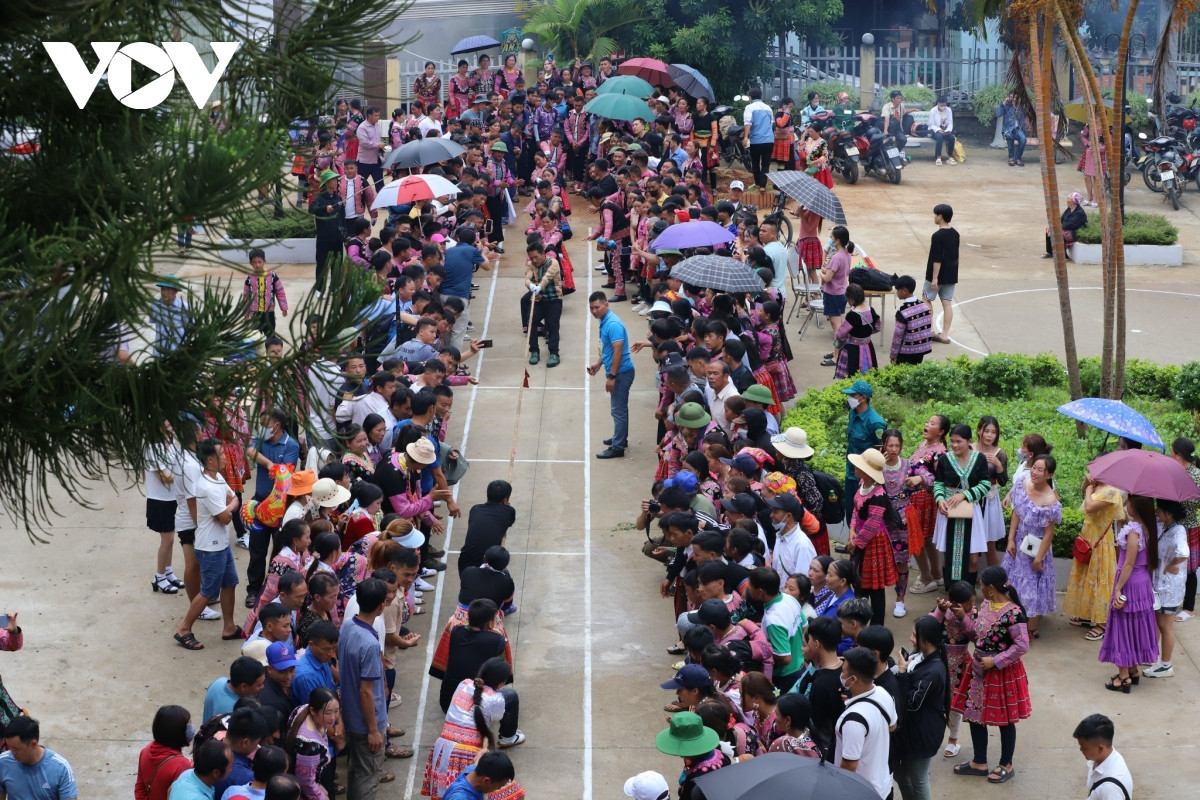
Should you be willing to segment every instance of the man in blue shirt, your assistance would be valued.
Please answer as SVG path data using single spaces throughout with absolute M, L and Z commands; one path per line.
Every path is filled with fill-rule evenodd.
M 441 302 L 445 303 L 447 297 L 456 297 L 462 300 L 465 311 L 456 318 L 448 344 L 463 352 L 470 314 L 469 309 L 471 281 L 477 267 L 487 263 L 482 254 L 475 246 L 476 234 L 468 228 L 460 228 L 456 234 L 457 245 L 447 249 L 444 258 L 444 265 L 447 275 L 440 287 Z M 499 228 L 501 220 L 495 219 L 492 223 Z
M 762 101 L 762 88 L 754 87 L 749 90 L 748 94 L 752 102 L 746 106 L 743 113 L 743 145 L 749 152 L 755 184 L 761 190 L 767 187 L 767 174 L 774 142 L 774 115 L 770 107 Z
M 297 705 L 307 704 L 311 693 L 314 689 L 323 686 L 336 691 L 337 685 L 332 676 L 331 661 L 336 656 L 339 637 L 339 630 L 331 621 L 321 620 L 311 625 L 307 630 L 308 644 L 296 667 L 290 686 L 293 698 Z
M 860 454 L 871 448 L 879 447 L 882 443 L 882 435 L 888 426 L 880 414 L 869 406 L 874 390 L 869 383 L 861 379 L 856 381 L 849 387 L 841 391 L 848 396 L 849 415 L 847 429 L 847 455 Z M 854 492 L 858 490 L 859 480 L 855 477 L 853 465 L 847 462 L 845 477 L 845 493 L 844 500 L 846 519 L 849 519 L 853 508 Z
M 300 447 L 298 442 L 287 433 L 288 417 L 281 409 L 273 409 L 263 415 L 263 427 L 253 444 L 246 452 L 247 458 L 256 465 L 254 500 L 263 501 L 272 492 L 274 481 L 269 471 L 273 465 L 288 464 L 295 470 L 300 461 Z M 246 608 L 254 608 L 264 583 L 268 551 L 277 529 L 259 525 L 257 530 L 249 529 L 249 546 L 250 556 L 247 568 L 247 587 Z
M 387 585 L 381 580 L 369 578 L 359 584 L 356 593 L 360 613 L 343 621 L 338 647 L 338 655 L 342 688 L 341 696 L 343 721 L 347 735 L 348 775 L 348 798 L 355 800 L 375 800 L 384 758 L 384 732 L 388 724 L 387 699 L 379 638 L 373 626 L 383 607 L 387 594 Z
M 610 412 L 614 421 L 614 433 L 612 438 L 604 441 L 609 448 L 596 454 L 599 459 L 619 458 L 624 456 L 628 438 L 628 398 L 635 374 L 634 365 L 630 356 L 629 339 L 624 323 L 610 309 L 607 296 L 602 290 L 591 294 L 589 298 L 589 310 L 593 317 L 600 321 L 599 332 L 601 347 L 601 358 L 586 369 L 593 376 L 603 367 L 606 378 L 605 388 L 610 395 Z
M 19 716 L 11 720 L 3 732 L 8 750 L 0 755 L 0 796 L 17 800 L 75 800 L 78 796 L 73 771 L 65 758 L 40 744 L 40 729 L 38 721 L 28 716 Z
M 215 715 L 232 712 L 237 702 L 243 697 L 257 697 L 265 682 L 266 671 L 264 665 L 256 659 L 246 656 L 240 656 L 230 665 L 230 678 L 219 678 L 213 681 L 206 692 L 201 721 L 206 722 Z
M 233 751 L 233 766 L 224 779 L 214 786 L 214 797 L 221 797 L 229 787 L 247 784 L 253 780 L 253 757 L 263 739 L 269 732 L 266 720 L 256 709 L 242 709 L 235 711 L 229 718 L 225 741 Z
M 442 795 L 442 800 L 482 800 L 485 795 L 499 790 L 515 779 L 515 770 L 507 754 L 497 750 L 491 750 L 482 754 L 477 763 L 466 768 Z
M 683 148 L 683 140 L 679 133 L 671 133 L 667 140 L 669 147 L 669 157 L 682 172 L 688 159 L 687 153 Z
M 223 740 L 211 739 L 202 745 L 194 755 L 193 768 L 182 773 L 171 786 L 169 796 L 170 800 L 214 800 L 214 787 L 225 780 L 231 771 L 233 763 L 232 753 L 227 743 Z
M 189 314 L 188 304 L 178 295 L 184 285 L 173 275 L 166 275 L 155 284 L 160 290 L 160 302 L 156 302 L 151 305 L 150 316 L 155 328 L 155 339 L 153 354 L 157 357 L 165 357 L 175 350 L 182 341 Z

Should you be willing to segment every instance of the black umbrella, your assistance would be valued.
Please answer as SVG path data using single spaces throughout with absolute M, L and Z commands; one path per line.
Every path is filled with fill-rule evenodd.
M 692 285 L 731 293 L 760 292 L 764 287 L 763 281 L 753 269 L 745 263 L 732 258 L 713 255 L 700 255 L 685 259 L 677 264 L 670 272 L 670 276 Z
M 767 754 L 704 774 L 695 779 L 695 786 L 702 792 L 704 800 L 762 800 L 766 798 L 786 798 L 790 800 L 879 800 L 879 796 L 872 784 L 862 776 L 837 767 L 820 759 L 800 756 L 790 753 L 777 752 Z
M 801 171 L 788 170 L 768 173 L 768 179 L 789 197 L 797 201 L 807 209 L 838 225 L 846 225 L 846 218 L 840 202 L 831 190 L 812 177 Z
M 451 140 L 440 137 L 434 137 L 411 141 L 395 149 L 387 155 L 382 165 L 383 169 L 400 168 L 416 168 L 442 162 L 458 156 L 465 152 L 465 147 Z
M 490 36 L 484 35 L 474 35 L 460 40 L 454 47 L 451 52 L 452 55 L 456 55 L 476 52 L 489 49 L 500 46 L 500 42 Z

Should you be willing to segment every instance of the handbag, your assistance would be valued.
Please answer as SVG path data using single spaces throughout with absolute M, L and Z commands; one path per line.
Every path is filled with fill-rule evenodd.
M 1077 536 L 1073 543 L 1072 552 L 1073 559 L 1081 565 L 1087 565 L 1090 561 L 1093 549 L 1093 545 L 1081 536 Z
M 944 515 L 949 519 L 972 519 L 974 515 L 974 503 L 962 502 L 957 505 L 949 509 Z
M 443 442 L 439 442 L 439 447 L 443 473 L 449 486 L 456 484 L 464 477 L 470 466 L 468 461 L 459 450 Z
M 1039 552 L 1043 542 L 1042 538 L 1036 537 L 1031 534 L 1027 534 L 1020 543 L 1019 547 L 1019 551 L 1033 558 L 1037 558 Z

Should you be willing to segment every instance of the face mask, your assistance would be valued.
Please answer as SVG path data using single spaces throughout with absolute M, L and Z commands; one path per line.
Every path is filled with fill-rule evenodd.
M 784 521 L 774 522 L 773 527 L 775 531 L 779 532 L 783 531 L 786 521 L 785 519 Z
M 1024 462 L 1027 456 L 1026 452 L 1021 447 L 1017 451 L 1017 458 L 1019 462 Z
M 845 676 L 839 673 L 839 681 L 841 686 L 844 690 L 849 691 L 850 687 L 847 683 Z
M 272 429 L 269 427 L 263 427 L 259 432 L 259 438 L 264 439 L 269 439 L 272 435 Z
M 858 407 L 858 401 L 852 397 L 848 397 L 847 402 L 849 409 L 854 410 Z
M 186 726 L 185 731 L 185 736 L 186 742 L 190 744 L 194 739 L 196 735 L 197 731 L 196 727 L 189 722 Z

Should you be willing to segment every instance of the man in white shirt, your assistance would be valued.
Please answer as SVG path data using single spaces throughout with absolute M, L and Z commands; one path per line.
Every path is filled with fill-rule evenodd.
M 770 287 L 779 290 L 781 298 L 786 300 L 787 294 L 786 289 L 789 270 L 788 249 L 782 242 L 778 241 L 778 230 L 775 222 L 765 221 L 759 227 L 759 238 L 763 245 L 764 252 L 772 259 L 773 280 Z
M 436 130 L 439 137 L 442 133 L 442 126 L 441 117 L 442 111 L 441 107 L 435 107 L 429 110 L 429 115 L 422 119 L 418 126 L 422 138 L 428 138 L 430 130 Z
M 335 412 L 335 419 L 339 422 L 346 422 L 361 426 L 364 419 L 370 414 L 374 413 L 386 419 L 390 398 L 396 387 L 397 377 L 392 373 L 385 370 L 377 373 L 371 378 L 372 391 L 368 394 L 353 398 L 340 404 Z
M 771 518 L 777 529 L 776 543 L 773 553 L 773 565 L 785 578 L 795 574 L 807 574 L 810 564 L 818 555 L 808 536 L 800 529 L 800 521 L 804 513 L 803 506 L 793 494 L 784 493 L 766 501 L 771 508 Z
M 1073 734 L 1088 765 L 1087 787 L 1089 800 L 1131 800 L 1133 792 L 1133 778 L 1124 758 L 1112 745 L 1115 731 L 1113 721 L 1101 714 L 1093 714 L 1080 721 Z
M 173 466 L 174 476 L 172 486 L 176 504 L 175 527 L 184 557 L 184 586 L 189 602 L 193 600 L 199 592 L 201 582 L 199 565 L 195 555 L 194 547 L 197 524 L 196 493 L 202 479 L 203 468 L 195 453 L 196 444 L 194 440 L 182 440 L 180 456 Z M 198 617 L 202 620 L 220 619 L 220 614 L 213 609 L 206 606 Z
M 892 791 L 892 774 L 889 766 L 890 730 L 896 726 L 897 716 L 894 701 L 888 692 L 874 685 L 874 677 L 879 661 L 873 652 L 863 647 L 853 647 L 843 655 L 841 682 L 850 695 L 835 726 L 836 740 L 834 762 L 840 767 L 859 774 L 871 783 L 881 798 L 887 798 Z
M 725 400 L 738 395 L 737 389 L 732 380 L 729 367 L 722 361 L 710 362 L 707 368 L 708 389 L 706 392 L 712 417 L 721 429 L 732 439 L 732 426 L 725 412 Z
M 210 437 L 197 445 L 197 457 L 203 468 L 195 490 L 196 526 L 194 549 L 200 571 L 200 589 L 191 602 L 183 620 L 177 628 L 173 638 L 187 650 L 204 649 L 190 629 L 207 604 L 220 599 L 224 627 L 222 634 L 223 639 L 240 638 L 240 631 L 233 619 L 234 592 L 238 582 L 237 570 L 231 548 L 227 527 L 239 503 L 237 496 L 226 483 L 222 475 L 225 464 L 225 456 L 220 442 Z

